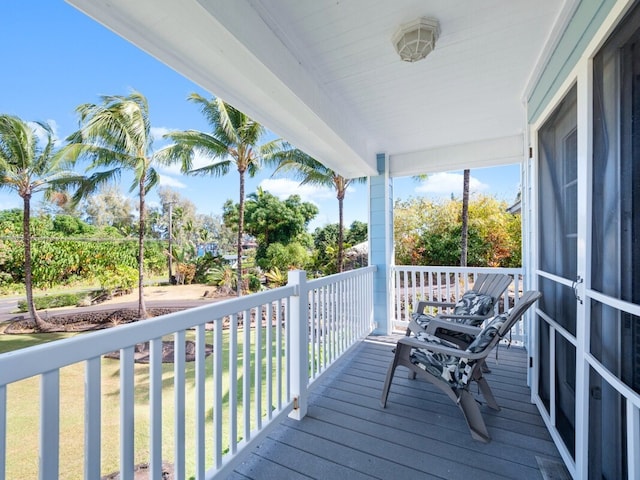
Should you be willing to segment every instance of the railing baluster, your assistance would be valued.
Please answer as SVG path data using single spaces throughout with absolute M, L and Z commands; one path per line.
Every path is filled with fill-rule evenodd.
M 196 479 L 200 480 L 204 479 L 205 473 L 206 458 L 205 453 L 205 420 L 206 416 L 205 389 L 206 364 L 205 361 L 205 324 L 200 324 L 196 326 L 195 347 L 195 376 L 194 380 L 195 386 L 195 440 L 196 450 L 195 454 L 196 462 Z
M 0 480 L 5 480 L 7 459 L 6 454 L 6 436 L 5 432 L 7 432 L 7 390 L 5 385 L 0 385 Z
M 402 276 L 403 272 L 400 270 L 395 270 L 395 290 L 394 294 L 396 301 L 396 317 L 401 318 L 402 311 L 401 308 L 401 296 L 402 280 Z
M 238 318 L 237 314 L 231 315 L 229 357 L 229 421 L 229 440 L 230 444 L 229 448 L 231 452 L 235 454 L 237 450 L 237 430 L 238 426 L 237 413 L 237 385 L 238 381 L 237 372 L 238 346 Z
M 59 463 L 60 403 L 60 385 L 59 370 L 52 371 L 43 373 L 41 377 L 40 414 L 40 480 L 57 479 L 59 476 Z
M 134 378 L 135 371 L 134 366 L 134 360 L 135 346 L 120 349 L 120 475 L 122 480 L 133 480 L 134 460 L 134 447 L 135 429 L 134 406 L 135 393 Z
M 242 371 L 243 379 L 243 399 L 242 403 L 243 419 L 243 438 L 246 442 L 250 439 L 251 431 L 251 426 L 250 422 L 251 414 L 251 382 L 252 378 L 251 367 L 251 335 L 250 314 L 250 310 L 245 310 L 243 314 L 243 367 Z
M 94 357 L 86 361 L 85 368 L 85 441 L 84 451 L 85 455 L 84 472 L 84 478 L 100 478 L 101 472 L 101 387 L 102 380 L 101 369 L 101 357 Z
M 174 474 L 175 478 L 185 478 L 186 457 L 185 456 L 185 422 L 186 414 L 185 388 L 186 380 L 185 370 L 186 352 L 186 337 L 184 329 L 174 333 L 173 339 L 174 343 L 174 440 Z
M 268 420 L 272 420 L 273 408 L 273 351 L 274 353 L 273 344 L 273 303 L 269 302 L 267 305 L 266 320 L 266 336 L 265 343 L 266 373 L 265 377 L 266 381 L 266 412 Z
M 283 331 L 282 324 L 283 322 L 282 313 L 283 304 L 279 299 L 276 303 L 276 362 L 277 366 L 276 371 L 277 397 L 277 401 L 278 411 L 283 407 L 283 377 L 282 372 L 283 366 L 282 357 Z
M 163 347 L 162 338 L 156 338 L 149 341 L 149 370 L 150 380 L 149 384 L 150 422 L 149 432 L 150 450 L 150 470 L 149 474 L 150 478 L 162 478 L 162 355 Z
M 214 394 L 213 397 L 213 418 L 214 440 L 214 460 L 216 468 L 220 468 L 222 463 L 223 437 L 222 433 L 223 417 L 223 390 L 222 386 L 223 380 L 223 322 L 221 318 L 214 322 L 213 379 Z M 230 385 L 234 383 L 232 377 L 229 378 Z
M 254 390 L 255 388 L 254 401 L 255 404 L 254 409 L 256 420 L 256 428 L 261 429 L 262 427 L 262 369 L 263 371 L 262 359 L 262 306 L 258 306 L 256 309 L 255 332 L 255 342 L 254 355 L 255 371 Z

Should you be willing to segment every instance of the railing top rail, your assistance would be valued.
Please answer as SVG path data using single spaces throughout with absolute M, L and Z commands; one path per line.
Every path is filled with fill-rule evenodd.
M 221 318 L 293 295 L 295 290 L 293 286 L 285 286 L 271 290 L 202 306 L 108 329 L 92 332 L 69 338 L 17 350 L 0 355 L 0 385 L 4 385 L 93 358 L 123 348 L 127 348 L 154 338 L 158 338 L 205 323 L 216 321 Z
M 365 274 L 376 271 L 377 268 L 374 264 L 373 266 L 369 266 L 327 276 L 307 281 L 309 288 L 320 288 L 335 282 L 364 275 Z
M 399 271 L 422 272 L 426 271 L 438 273 L 460 272 L 461 273 L 465 272 L 472 273 L 478 272 L 514 274 L 522 274 L 524 270 L 520 267 L 516 268 L 498 267 L 470 267 L 448 266 L 436 266 L 395 265 L 391 266 L 391 271 Z

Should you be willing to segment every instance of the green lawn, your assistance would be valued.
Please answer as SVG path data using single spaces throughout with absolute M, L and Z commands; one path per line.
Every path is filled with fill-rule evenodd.
M 38 430 L 40 397 L 39 379 L 31 378 L 8 386 L 7 431 L 7 466 L 6 477 L 12 479 L 37 479 L 38 455 Z M 61 370 L 61 415 L 60 478 L 74 479 L 83 477 L 84 421 L 84 364 L 76 364 Z M 119 456 L 119 360 L 102 359 L 102 474 L 107 474 L 118 470 Z M 135 463 L 148 462 L 149 372 L 148 365 L 135 365 L 135 400 Z M 173 417 L 174 411 L 173 364 L 163 364 L 163 458 L 169 462 L 173 461 Z M 195 425 L 195 387 L 194 382 L 195 364 L 190 362 L 186 364 L 186 425 L 187 479 L 194 473 Z M 40 334 L 36 335 L 0 335 L 0 353 L 65 337 L 70 334 Z M 213 449 L 213 392 L 212 377 L 213 363 L 210 356 L 206 363 L 206 405 L 212 405 L 206 412 L 206 456 L 211 459 Z M 240 402 L 242 396 L 242 351 L 239 347 L 238 360 L 237 397 Z M 228 369 L 228 331 L 223 333 L 223 360 L 225 373 Z M 267 398 L 263 383 L 266 376 L 264 334 L 263 328 L 262 358 L 263 398 Z M 228 445 L 228 417 L 223 426 L 223 449 Z M 228 393 L 229 375 L 224 373 L 223 387 Z M 228 416 L 228 397 L 223 391 L 224 402 L 223 409 Z M 239 408 L 238 433 L 242 432 L 242 413 Z M 206 334 L 206 343 L 213 344 L 212 331 Z M 275 342 L 270 350 L 275 363 Z M 193 332 L 188 332 L 187 337 L 193 339 Z M 252 373 L 255 359 L 252 355 Z M 263 414 L 267 411 L 263 401 Z

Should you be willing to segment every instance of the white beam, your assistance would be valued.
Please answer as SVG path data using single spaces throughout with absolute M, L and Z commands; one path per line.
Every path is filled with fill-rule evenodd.
M 400 154 L 390 155 L 390 175 L 396 177 L 477 168 L 520 163 L 524 160 L 524 140 L 522 134 L 501 138 L 440 147 L 421 151 Z

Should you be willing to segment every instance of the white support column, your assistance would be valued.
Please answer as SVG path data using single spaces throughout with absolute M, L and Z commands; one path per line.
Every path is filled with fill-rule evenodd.
M 369 178 L 369 264 L 378 266 L 374 278 L 374 335 L 386 335 L 391 333 L 392 324 L 391 319 L 391 300 L 393 293 L 393 280 L 390 274 L 390 266 L 394 265 L 393 232 L 393 185 L 389 173 L 388 158 L 387 154 L 379 153 L 377 157 L 377 166 L 379 175 Z
M 292 296 L 290 300 L 291 313 L 290 318 L 290 343 L 289 370 L 291 374 L 291 394 L 294 399 L 294 408 L 288 416 L 299 421 L 307 414 L 308 380 L 308 306 L 308 294 L 306 282 L 306 272 L 300 270 L 288 271 L 288 285 L 296 287 L 296 295 Z

